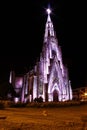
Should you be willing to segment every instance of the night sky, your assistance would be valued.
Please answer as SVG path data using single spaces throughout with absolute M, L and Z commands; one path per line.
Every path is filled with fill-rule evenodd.
M 1 30 L 0 28 L 1 33 L 0 40 L 0 83 L 4 82 L 9 80 L 9 74 L 11 69 L 15 70 L 17 75 L 18 74 L 22 74 L 26 72 L 30 69 L 31 69 L 38 59 L 42 50 L 43 40 L 45 28 L 46 18 L 47 18 L 46 9 L 49 3 L 52 9 L 51 19 L 52 19 L 58 40 L 59 44 L 60 45 L 62 50 L 63 62 L 66 63 L 69 71 L 69 77 L 71 81 L 71 84 L 73 88 L 80 87 L 84 87 L 87 83 L 87 65 L 86 60 L 87 60 L 86 56 L 87 56 L 86 52 L 87 52 L 86 44 L 87 42 L 86 37 L 87 31 L 86 33 L 85 14 L 85 3 L 80 2 L 82 3 L 70 2 L 66 3 L 65 0 L 29 0 L 29 2 L 15 2 L 9 3 L 7 2 L 1 3 L 1 11 L 0 22 Z

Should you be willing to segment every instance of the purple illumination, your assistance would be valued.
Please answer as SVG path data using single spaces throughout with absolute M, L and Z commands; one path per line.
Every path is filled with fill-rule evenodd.
M 17 77 L 15 83 L 15 87 L 17 88 L 21 88 L 23 83 L 23 78 L 21 77 Z
M 68 72 L 67 68 L 64 65 L 62 59 L 62 55 L 60 46 L 58 45 L 58 41 L 56 37 L 53 24 L 51 20 L 50 15 L 51 11 L 49 7 L 47 10 L 46 9 L 48 15 L 47 18 L 45 29 L 44 39 L 43 43 L 44 42 L 42 49 L 42 51 L 40 55 L 40 59 L 36 64 L 33 70 L 32 70 L 25 74 L 22 78 L 20 77 L 15 78 L 15 88 L 21 88 L 21 94 L 19 95 L 23 95 L 20 98 L 22 102 L 28 102 L 26 101 L 32 102 L 36 98 L 42 97 L 44 102 L 47 101 L 63 101 L 72 100 L 72 90 L 70 80 L 69 82 Z M 11 76 L 10 79 L 10 83 L 12 79 L 12 77 Z M 17 99 L 16 100 L 17 102 Z
M 17 97 L 14 98 L 15 103 L 18 103 L 19 102 L 19 98 Z

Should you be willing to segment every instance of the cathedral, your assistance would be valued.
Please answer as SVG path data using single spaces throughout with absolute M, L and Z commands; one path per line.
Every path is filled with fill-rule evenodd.
M 54 28 L 50 15 L 50 9 L 47 9 L 47 19 L 45 27 L 44 37 L 42 51 L 40 55 L 39 62 L 38 60 L 32 70 L 30 70 L 25 74 L 19 77 L 15 76 L 15 72 L 13 71 L 10 72 L 10 76 L 9 81 L 13 86 L 17 94 L 17 96 L 13 98 L 15 102 L 32 102 L 37 98 L 41 97 L 43 98 L 43 102 L 52 102 L 65 101 L 72 100 L 72 92 L 71 83 L 69 79 L 68 72 L 68 70 L 66 66 L 64 66 L 62 58 L 62 54 L 61 49 L 59 45 L 58 40 L 56 36 Z

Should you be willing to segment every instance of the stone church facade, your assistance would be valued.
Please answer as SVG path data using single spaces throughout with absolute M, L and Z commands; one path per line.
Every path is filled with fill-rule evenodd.
M 58 41 L 56 36 L 55 33 L 53 24 L 51 20 L 50 14 L 48 14 L 46 23 L 45 27 L 45 31 L 43 44 L 42 51 L 40 55 L 40 59 L 39 60 L 35 65 L 32 70 L 21 76 L 17 77 L 16 77 L 14 72 L 12 70 L 10 74 L 10 79 L 9 81 L 13 86 L 15 90 L 18 95 L 14 99 L 17 103 L 17 101 L 26 102 L 33 102 L 35 98 L 37 98 L 42 97 L 44 102 L 49 101 L 49 102 L 54 101 L 63 101 L 72 100 L 72 90 L 70 81 L 68 75 L 68 70 L 66 66 L 64 66 L 62 59 L 62 54 L 60 46 L 58 45 Z

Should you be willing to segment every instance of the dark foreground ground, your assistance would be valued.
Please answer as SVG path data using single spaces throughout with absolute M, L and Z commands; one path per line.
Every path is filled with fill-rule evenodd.
M 87 105 L 83 105 L 79 106 L 66 107 L 56 108 L 23 108 L 7 108 L 4 110 L 0 110 L 0 130 L 87 130 Z

